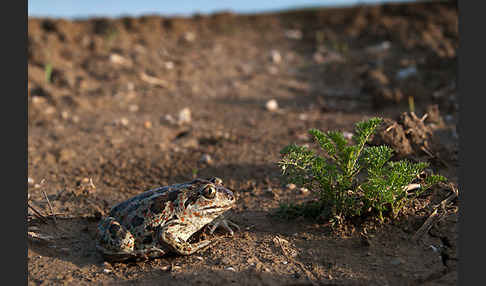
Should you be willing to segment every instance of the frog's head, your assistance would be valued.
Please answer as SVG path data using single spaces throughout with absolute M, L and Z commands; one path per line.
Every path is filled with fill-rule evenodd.
M 209 222 L 234 206 L 236 200 L 233 192 L 223 186 L 220 179 L 216 178 L 216 180 L 206 180 L 200 184 L 194 195 L 186 201 L 186 212 L 191 213 L 193 217 L 198 219 L 201 221 Z

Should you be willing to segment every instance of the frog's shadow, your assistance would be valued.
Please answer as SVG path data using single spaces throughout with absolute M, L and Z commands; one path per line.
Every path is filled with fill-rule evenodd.
M 96 230 L 99 219 L 92 217 L 79 217 L 63 218 L 57 217 L 54 223 L 52 217 L 48 219 L 48 223 L 35 219 L 28 223 L 29 231 L 34 233 L 42 237 L 41 239 L 29 238 L 27 248 L 41 256 L 60 259 L 74 264 L 79 267 L 94 265 L 99 265 L 103 266 L 105 260 L 101 253 L 96 250 Z M 183 256 L 170 252 L 160 258 L 149 260 L 159 264 L 165 264 L 170 265 L 177 259 L 180 263 L 187 256 Z M 131 265 L 135 265 L 140 262 L 145 262 L 134 259 L 129 259 L 120 263 Z M 196 234 L 201 235 L 201 231 Z M 218 229 L 215 233 L 219 233 Z
M 58 217 L 54 220 L 50 217 L 47 224 L 39 220 L 35 219 L 28 223 L 29 230 L 37 234 L 45 236 L 45 239 L 28 239 L 28 248 L 42 256 L 56 258 L 71 262 L 80 267 L 88 265 L 102 263 L 103 259 L 101 255 L 96 251 L 95 239 L 95 231 L 98 220 L 91 217 L 76 217 L 64 218 Z

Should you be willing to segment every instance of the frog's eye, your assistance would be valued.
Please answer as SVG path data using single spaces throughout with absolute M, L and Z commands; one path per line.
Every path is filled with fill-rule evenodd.
M 211 184 L 209 184 L 205 186 L 204 187 L 202 190 L 202 195 L 207 198 L 209 199 L 213 199 L 214 198 L 216 194 L 216 190 L 214 186 Z

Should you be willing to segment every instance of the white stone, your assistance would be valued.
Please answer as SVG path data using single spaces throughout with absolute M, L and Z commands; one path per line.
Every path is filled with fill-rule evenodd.
M 272 100 L 267 101 L 265 105 L 266 109 L 270 111 L 276 111 L 278 108 L 278 102 L 274 99 L 270 99 Z
M 191 113 L 190 109 L 186 107 L 181 110 L 178 115 L 178 122 L 179 124 L 190 123 L 191 121 Z

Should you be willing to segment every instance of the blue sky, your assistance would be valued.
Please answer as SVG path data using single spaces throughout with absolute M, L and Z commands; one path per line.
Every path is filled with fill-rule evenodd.
M 407 0 L 398 1 L 374 0 L 323 0 L 319 1 L 315 0 L 298 1 L 292 0 L 269 1 L 255 0 L 233 0 L 225 1 L 215 0 L 211 1 L 193 0 L 180 0 L 174 1 L 152 0 L 144 0 L 140 1 L 130 0 L 79 0 L 75 1 L 69 0 L 28 0 L 28 15 L 38 17 L 84 18 L 98 16 L 116 17 L 123 16 L 138 16 L 148 14 L 158 14 L 166 16 L 172 16 L 176 15 L 185 16 L 189 16 L 195 13 L 207 14 L 224 10 L 239 13 L 253 13 L 280 10 L 295 7 L 322 6 L 340 6 L 370 3 L 370 4 L 388 2 L 406 2 Z

